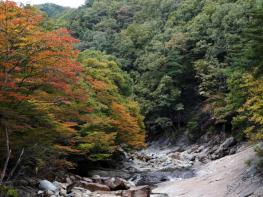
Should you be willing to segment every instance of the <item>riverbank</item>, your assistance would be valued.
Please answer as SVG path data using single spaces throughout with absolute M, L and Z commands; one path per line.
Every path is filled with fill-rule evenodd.
M 81 197 L 85 196 L 90 197 L 97 196 L 102 197 L 173 197 L 177 196 L 186 197 L 246 197 L 251 196 L 255 197 L 263 195 L 263 182 L 255 167 L 251 161 L 256 161 L 254 148 L 243 142 L 237 142 L 232 136 L 226 136 L 219 135 L 211 137 L 209 136 L 204 136 L 199 143 L 193 144 L 181 143 L 180 141 L 172 146 L 156 146 L 159 144 L 151 145 L 146 149 L 128 154 L 122 150 L 118 154 L 123 155 L 122 160 L 115 161 L 117 168 L 97 168 L 93 170 L 81 167 L 87 170 L 88 178 L 83 177 L 73 174 L 65 174 L 65 176 L 52 180 L 35 180 L 32 184 L 22 180 L 17 187 L 22 194 L 21 196 L 70 197 Z M 25 188 L 31 188 L 27 192 Z
M 239 150 L 236 154 L 227 156 L 223 158 L 210 162 L 200 167 L 200 169 L 196 172 L 196 176 L 188 179 L 182 180 L 176 180 L 171 182 L 167 182 L 159 184 L 157 188 L 152 191 L 159 193 L 165 193 L 172 197 L 178 196 L 183 197 L 227 197 L 258 197 L 263 196 L 263 183 L 260 175 L 256 173 L 254 166 L 249 166 L 247 161 L 254 160 L 255 154 L 253 147 L 247 147 Z

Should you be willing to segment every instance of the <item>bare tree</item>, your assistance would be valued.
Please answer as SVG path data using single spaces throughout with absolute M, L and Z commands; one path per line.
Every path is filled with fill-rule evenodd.
M 2 184 L 4 179 L 6 175 L 6 172 L 8 165 L 10 159 L 11 153 L 12 152 L 10 148 L 9 137 L 9 135 L 7 127 L 5 128 L 6 140 L 6 147 L 7 155 L 4 165 L 0 178 L 0 184 Z
M 21 161 L 22 157 L 24 153 L 24 148 L 23 148 L 17 161 L 15 165 L 11 171 L 7 179 L 8 182 L 10 179 L 11 178 L 13 178 L 11 177 L 15 174 L 14 173 L 16 170 Z
M 0 181 L 0 185 L 3 184 L 4 180 L 7 175 L 6 174 L 7 169 L 10 159 L 12 151 L 10 148 L 10 144 L 8 128 L 6 127 L 5 126 L 6 143 L 6 149 L 7 155 L 2 172 L 1 171 Z M 8 182 L 11 179 L 20 163 L 23 155 L 24 153 L 24 148 L 23 148 L 17 161 L 13 168 L 9 174 L 7 180 Z

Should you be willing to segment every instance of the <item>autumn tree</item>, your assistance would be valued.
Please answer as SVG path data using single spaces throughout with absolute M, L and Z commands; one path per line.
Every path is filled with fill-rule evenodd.
M 91 51 L 87 50 L 80 53 L 79 60 L 85 67 L 85 75 L 83 83 L 90 95 L 88 100 L 89 120 L 87 123 L 82 126 L 80 142 L 79 146 L 80 150 L 85 151 L 89 158 L 94 159 L 101 159 L 109 157 L 118 147 L 122 147 L 128 150 L 133 149 L 138 149 L 144 147 L 144 127 L 137 102 L 134 101 L 132 97 L 132 90 L 131 88 L 132 82 L 128 74 L 122 71 L 115 58 L 98 51 Z
M 38 151 L 42 149 L 37 147 L 53 147 L 55 137 L 61 136 L 62 131 L 69 131 L 68 122 L 72 122 L 72 117 L 66 116 L 66 108 L 73 114 L 79 114 L 75 106 L 76 103 L 82 101 L 86 98 L 86 92 L 82 90 L 80 86 L 77 86 L 79 78 L 79 74 L 82 70 L 81 65 L 75 60 L 79 52 L 72 48 L 78 41 L 70 36 L 67 30 L 61 29 L 51 32 L 47 32 L 41 28 L 40 24 L 43 18 L 38 11 L 30 7 L 20 7 L 11 1 L 0 1 L 0 102 L 1 136 L 1 149 L 4 149 L 4 131 L 8 130 L 8 135 L 10 135 L 10 146 L 15 150 L 26 148 L 29 163 L 32 159 L 36 165 L 37 159 L 33 146 Z M 43 153 L 47 157 L 47 153 Z

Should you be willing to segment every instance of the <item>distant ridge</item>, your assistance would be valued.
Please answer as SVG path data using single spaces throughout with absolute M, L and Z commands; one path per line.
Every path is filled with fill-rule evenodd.
M 35 5 L 35 7 L 36 7 L 47 14 L 50 17 L 58 17 L 63 13 L 69 11 L 74 10 L 74 8 L 66 7 L 62 6 L 52 3 L 47 3 L 43 4 Z

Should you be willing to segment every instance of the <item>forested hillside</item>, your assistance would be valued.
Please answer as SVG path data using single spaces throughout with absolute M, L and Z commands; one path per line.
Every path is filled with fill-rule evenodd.
M 49 3 L 36 6 L 18 6 L 14 1 L 0 1 L 0 197 L 3 189 L 1 185 L 15 177 L 27 175 L 56 177 L 58 173 L 76 168 L 80 160 L 92 162 L 110 160 L 119 150 L 130 152 L 144 148 L 153 141 L 168 141 L 173 144 L 180 137 L 185 135 L 192 144 L 208 133 L 214 135 L 223 133 L 237 141 L 262 142 L 263 138 L 263 10 L 263 0 L 257 0 L 87 0 L 84 5 L 76 9 L 64 7 Z M 257 150 L 262 155 L 263 150 Z
M 261 56 L 262 50 L 262 22 L 262 1 L 202 0 L 185 0 L 175 1 L 165 0 L 129 1 L 107 0 L 89 1 L 72 14 L 69 27 L 73 35 L 81 40 L 78 49 L 83 50 L 87 49 L 103 51 L 109 54 L 116 56 L 121 63 L 122 69 L 127 71 L 133 79 L 136 99 L 140 104 L 144 116 L 149 138 L 165 136 L 163 133 L 178 134 L 186 131 L 193 141 L 206 132 L 231 132 L 241 138 L 248 136 L 262 140 L 262 60 Z
M 69 7 L 65 7 L 50 3 L 44 3 L 46 4 L 42 4 L 35 6 L 38 9 L 43 12 L 43 15 L 46 15 L 45 22 L 44 21 L 45 25 L 44 28 L 50 30 L 68 26 L 71 15 L 74 11 L 75 9 Z

